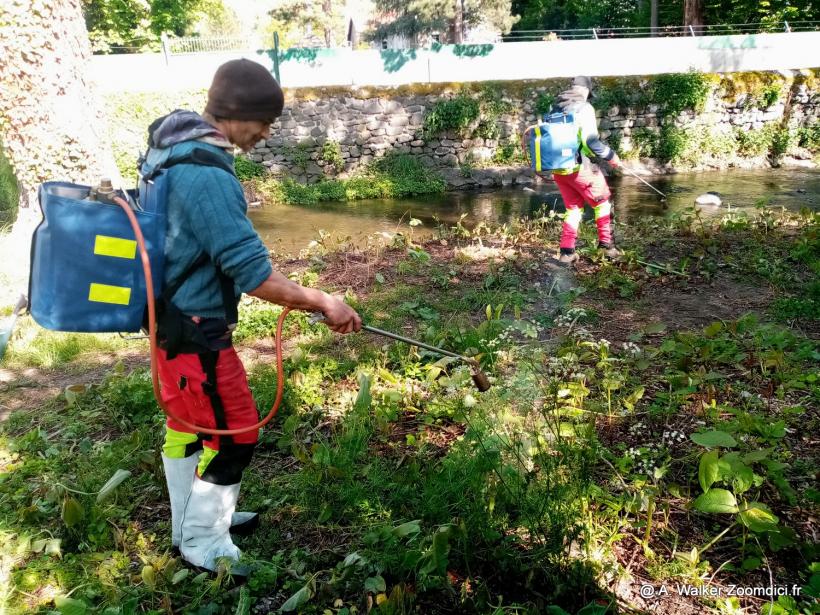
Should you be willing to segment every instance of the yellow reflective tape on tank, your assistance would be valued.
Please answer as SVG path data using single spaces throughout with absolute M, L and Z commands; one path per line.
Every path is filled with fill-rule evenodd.
M 127 259 L 134 259 L 136 255 L 137 242 L 132 240 L 100 235 L 95 236 L 94 255 L 108 256 Z
M 122 305 L 129 305 L 130 302 L 131 288 L 94 283 L 91 283 L 88 297 L 89 301 L 103 303 Z
M 540 129 L 538 125 L 536 125 L 535 128 L 534 150 L 535 156 L 535 171 L 542 171 L 541 154 L 540 146 L 541 134 Z

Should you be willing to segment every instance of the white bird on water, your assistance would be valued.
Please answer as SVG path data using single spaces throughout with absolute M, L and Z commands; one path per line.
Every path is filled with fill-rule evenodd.
M 722 200 L 718 194 L 714 192 L 708 192 L 698 196 L 695 200 L 695 204 L 703 206 L 719 206 L 722 204 Z

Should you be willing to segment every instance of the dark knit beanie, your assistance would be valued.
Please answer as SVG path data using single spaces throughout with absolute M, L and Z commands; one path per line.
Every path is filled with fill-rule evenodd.
M 283 92 L 276 80 L 264 66 L 248 59 L 239 59 L 224 63 L 217 70 L 208 93 L 208 101 L 204 111 L 218 118 L 241 120 L 251 120 L 272 121 L 281 115 L 284 104 Z

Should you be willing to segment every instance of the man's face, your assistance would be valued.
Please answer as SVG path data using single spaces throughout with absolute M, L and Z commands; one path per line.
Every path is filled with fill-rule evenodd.
M 229 141 L 246 153 L 250 151 L 256 143 L 269 137 L 272 122 L 261 120 L 230 120 L 229 128 L 227 136 Z

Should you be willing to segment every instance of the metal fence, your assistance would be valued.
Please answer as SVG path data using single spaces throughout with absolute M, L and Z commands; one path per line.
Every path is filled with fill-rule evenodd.
M 171 37 L 163 37 L 162 41 L 165 52 L 171 54 L 183 54 L 217 52 L 244 51 L 253 51 L 272 47 L 272 41 L 266 43 L 256 36 L 241 36 L 239 37 L 187 37 L 183 38 Z
M 673 37 L 692 36 L 717 36 L 722 35 L 816 31 L 820 30 L 820 21 L 799 21 L 789 22 L 779 22 L 747 24 L 727 24 L 692 26 L 668 26 L 655 28 L 643 27 L 602 28 L 541 30 L 517 30 L 501 37 L 502 42 L 531 42 L 536 41 L 624 38 Z
M 533 41 L 600 39 L 703 36 L 712 36 L 746 34 L 820 31 L 820 22 L 816 21 L 775 22 L 746 24 L 727 24 L 692 26 L 668 26 L 655 28 L 637 27 L 602 28 L 539 30 L 518 30 L 505 35 L 499 35 L 494 42 L 535 42 Z M 190 37 L 182 38 L 162 36 L 162 49 L 165 56 L 204 53 L 254 51 L 273 48 L 273 40 L 265 41 L 258 36 L 220 37 Z

